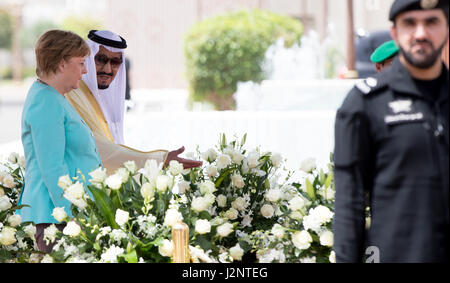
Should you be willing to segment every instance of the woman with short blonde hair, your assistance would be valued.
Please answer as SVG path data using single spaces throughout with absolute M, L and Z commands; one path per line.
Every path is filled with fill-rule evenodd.
M 55 223 L 60 231 L 65 227 L 64 223 L 59 223 L 52 215 L 54 207 L 64 208 L 67 214 L 71 216 L 70 202 L 63 197 L 64 191 L 58 185 L 58 181 L 61 176 L 67 176 L 71 178 L 85 176 L 90 172 L 102 165 L 92 133 L 89 128 L 64 96 L 66 92 L 77 88 L 82 75 L 86 73 L 85 60 L 91 50 L 82 38 L 70 31 L 50 30 L 43 34 L 35 44 L 37 81 L 33 83 L 27 95 L 22 114 L 22 140 L 26 161 L 25 178 L 26 182 L 19 200 L 19 204 L 29 205 L 24 207 L 18 212 L 22 217 L 22 221 L 26 222 L 30 221 L 36 223 L 36 241 L 39 249 L 44 252 L 50 252 L 53 244 L 44 242 L 44 229 Z

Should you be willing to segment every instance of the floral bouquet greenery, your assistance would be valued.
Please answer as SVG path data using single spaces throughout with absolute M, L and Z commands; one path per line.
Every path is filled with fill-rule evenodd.
M 73 179 L 62 175 L 58 183 L 61 188 L 61 194 L 71 202 L 72 216 L 68 216 L 63 208 L 58 207 L 53 210 L 54 219 L 67 224 L 61 232 L 52 224 L 44 232 L 44 240 L 54 245 L 51 253 L 44 256 L 41 262 L 171 262 L 174 251 L 172 233 L 173 227 L 183 221 L 189 228 L 188 245 L 191 262 L 334 262 L 333 241 L 331 226 L 333 215 L 334 191 L 332 167 L 326 171 L 317 169 L 314 159 L 306 159 L 297 172 L 287 170 L 280 154 L 262 151 L 258 148 L 249 151 L 245 148 L 246 136 L 228 142 L 224 134 L 217 145 L 205 151 L 198 150 L 189 158 L 205 160 L 203 167 L 186 170 L 177 161 L 171 161 L 167 169 L 149 159 L 143 168 L 138 168 L 133 161 L 124 162 L 124 166 L 111 174 L 101 167 L 80 178 Z M 17 159 L 8 165 L 8 171 L 1 176 L 0 228 L 1 260 L 36 261 L 33 257 L 37 252 L 30 248 L 33 241 L 33 227 L 12 216 L 16 206 L 18 195 L 23 184 L 23 167 Z M 22 256 L 16 256 L 20 250 L 24 252 Z M 11 236 L 13 229 L 15 234 L 14 242 Z M 2 200 L 8 198 L 10 205 Z
M 301 182 L 291 182 L 295 173 L 283 168 L 283 158 L 277 153 L 261 152 L 259 148 L 248 152 L 244 147 L 246 136 L 239 142 L 235 139 L 228 144 L 223 134 L 218 146 L 198 154 L 208 163 L 203 168 L 191 170 L 189 174 L 183 175 L 183 179 L 178 185 L 183 200 L 179 208 L 184 220 L 190 227 L 190 245 L 201 251 L 201 259 L 212 262 L 252 261 L 265 262 L 305 262 L 312 261 L 323 262 L 334 261 L 332 250 L 333 238 L 331 228 L 334 194 L 332 174 L 317 170 L 314 159 L 305 160 L 301 166 L 304 174 Z
M 32 223 L 22 222 L 20 215 L 14 213 L 15 211 L 23 207 L 17 205 L 20 193 L 24 185 L 24 177 L 25 159 L 16 153 L 12 153 L 6 161 L 0 163 L 0 262 L 39 262 L 39 254 L 35 248 L 35 241 L 34 236 L 36 229 Z

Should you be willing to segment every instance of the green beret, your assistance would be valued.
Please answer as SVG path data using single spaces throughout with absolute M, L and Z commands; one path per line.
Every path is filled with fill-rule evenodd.
M 399 49 L 394 40 L 392 40 L 384 43 L 377 48 L 372 54 L 370 58 L 370 60 L 374 63 L 380 63 L 393 56 L 397 54 L 399 50 Z
M 395 0 L 391 7 L 389 15 L 389 20 L 394 21 L 397 16 L 402 13 L 408 11 L 419 10 L 442 9 L 448 18 L 448 13 L 449 5 L 448 0 Z

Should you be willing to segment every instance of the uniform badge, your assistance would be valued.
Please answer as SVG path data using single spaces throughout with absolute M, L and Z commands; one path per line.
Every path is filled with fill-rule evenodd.
M 411 112 L 412 110 L 412 101 L 410 100 L 399 100 L 391 102 L 388 104 L 389 106 L 395 114 L 403 112 Z
M 431 9 L 435 8 L 438 4 L 439 0 L 421 0 L 420 4 L 422 9 Z

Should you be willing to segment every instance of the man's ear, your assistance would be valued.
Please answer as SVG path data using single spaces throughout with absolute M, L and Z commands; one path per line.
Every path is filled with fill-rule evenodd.
M 398 46 L 398 40 L 397 31 L 395 25 L 393 25 L 390 30 L 390 34 L 392 38 L 397 44 Z
M 383 64 L 381 63 L 376 63 L 375 66 L 377 72 L 381 72 L 383 67 Z

